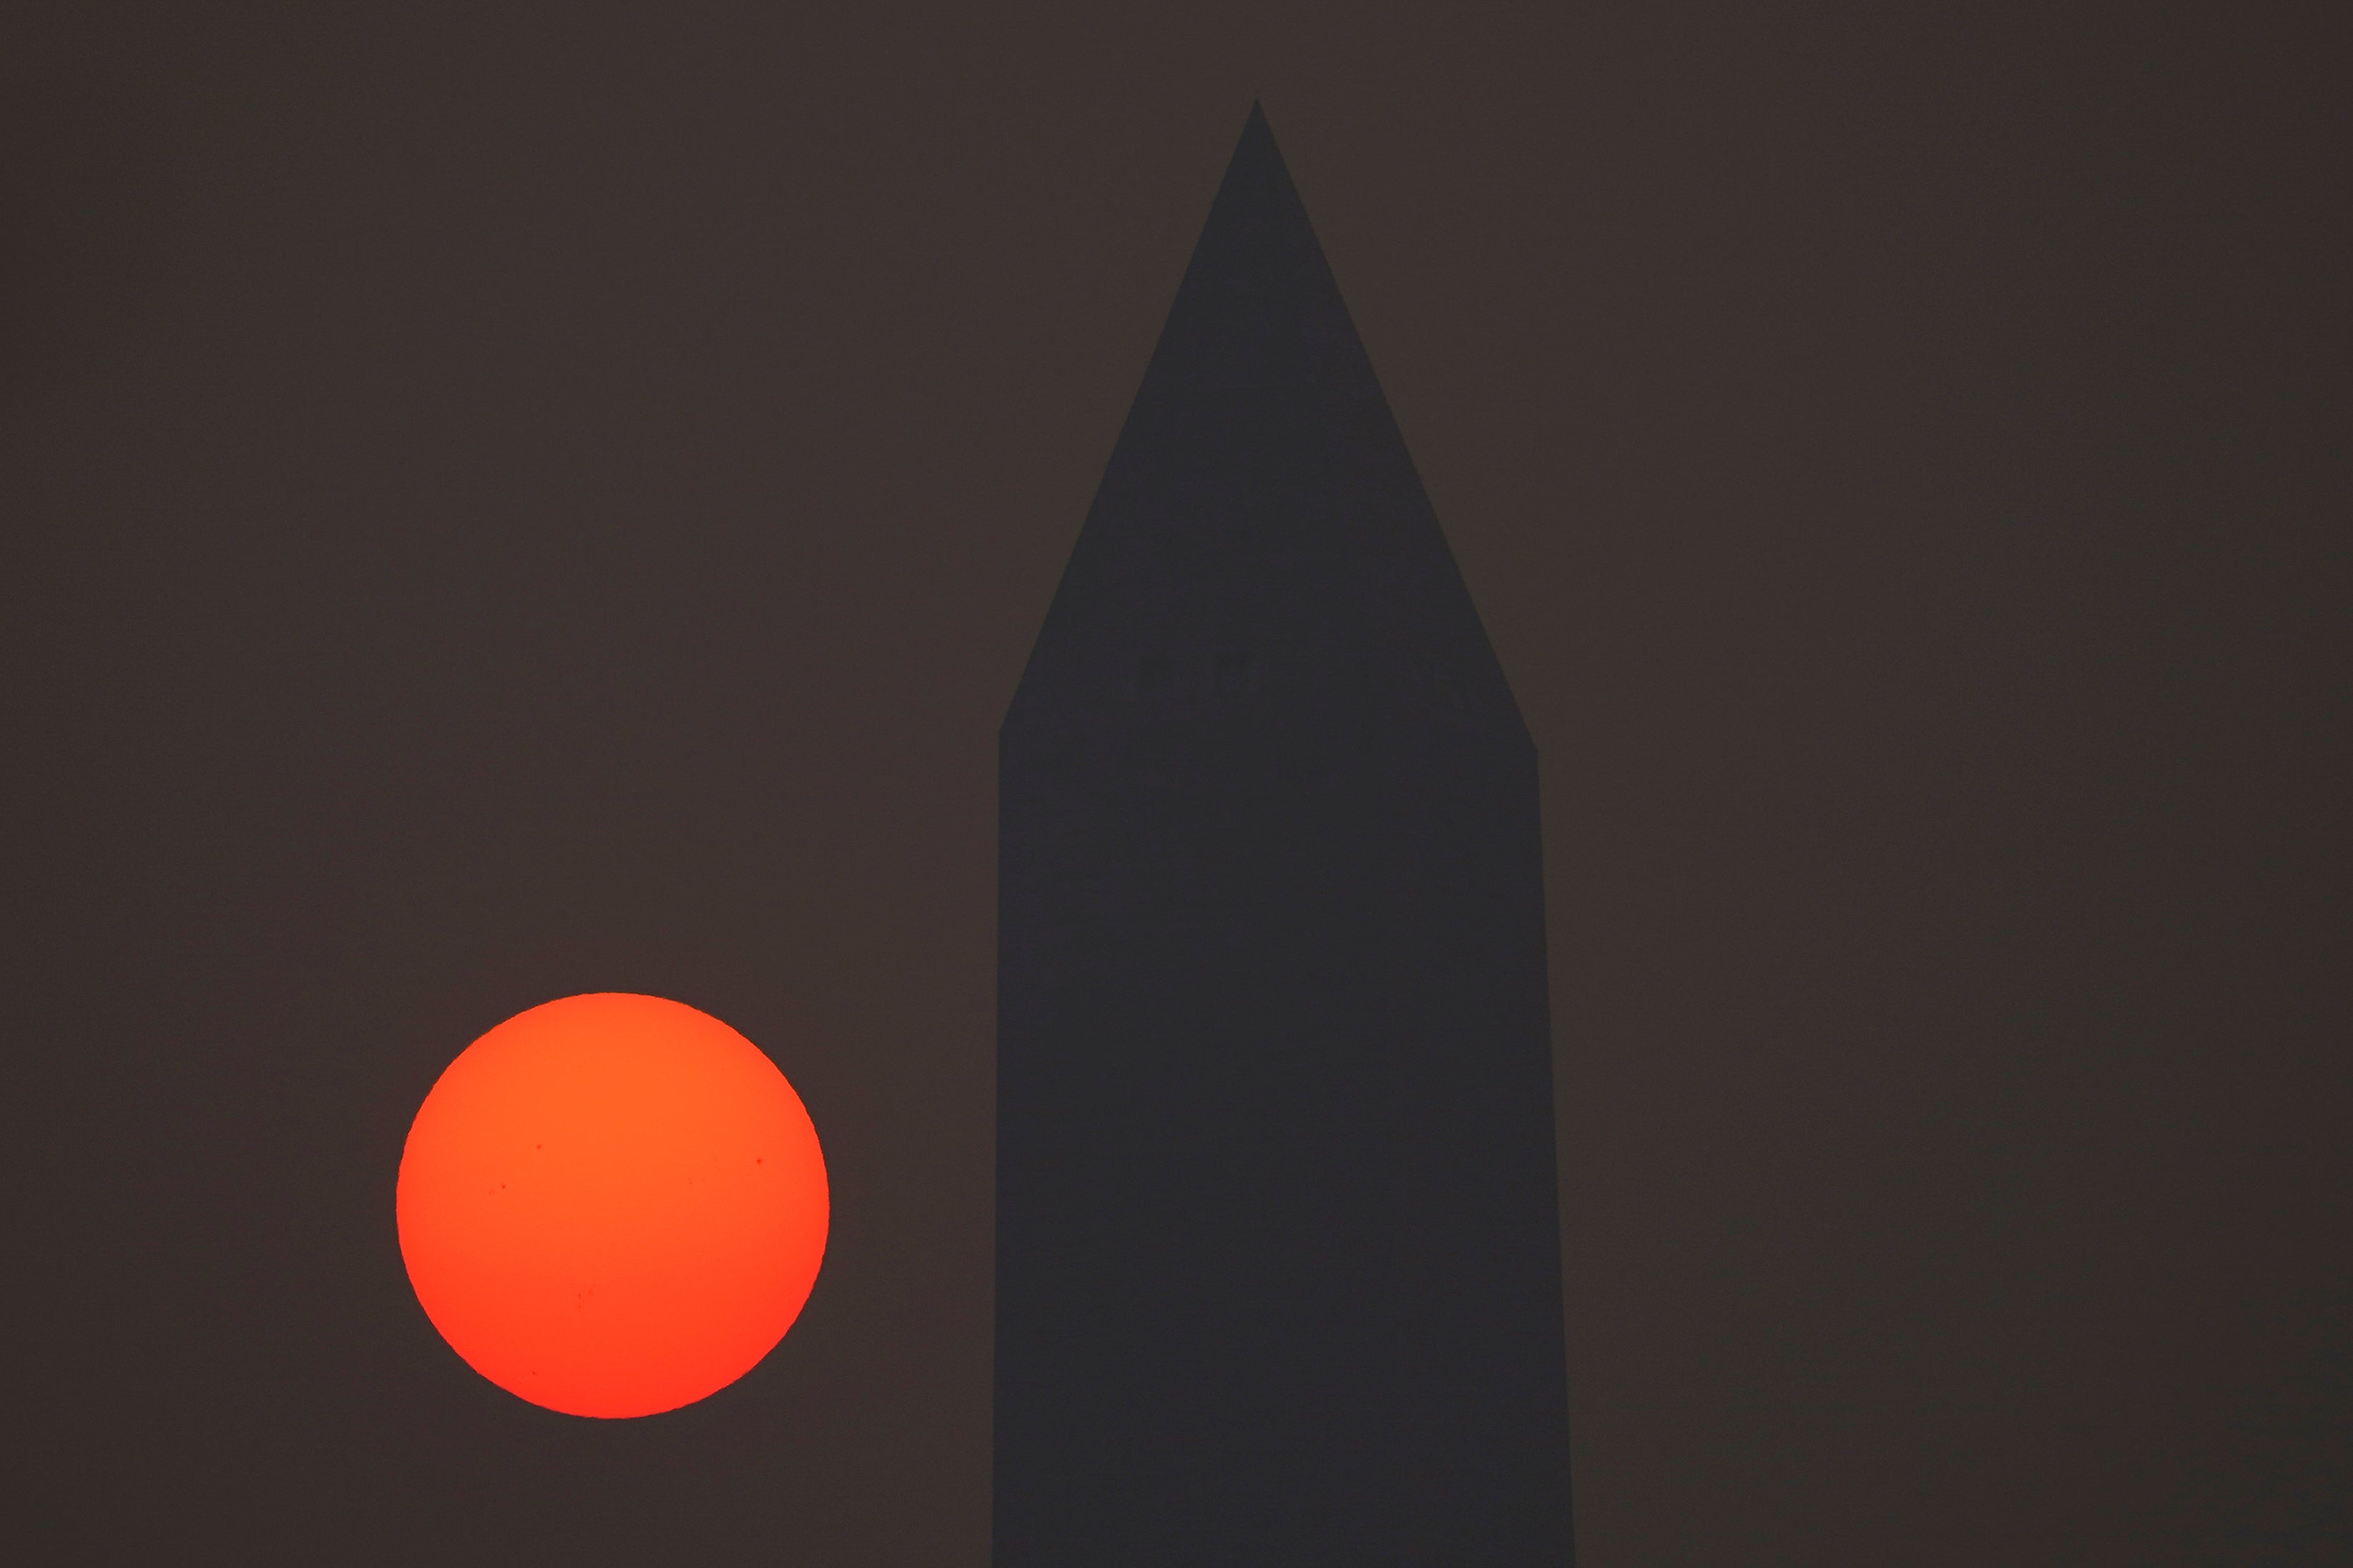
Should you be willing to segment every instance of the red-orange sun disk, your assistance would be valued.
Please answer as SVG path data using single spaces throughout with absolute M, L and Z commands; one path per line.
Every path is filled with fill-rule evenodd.
M 772 1350 L 798 1315 L 818 1272 L 828 1225 L 828 1188 L 818 1137 L 799 1098 L 770 1059 L 735 1030 L 692 1007 L 652 996 L 609 993 L 565 997 L 521 1013 L 477 1039 L 442 1074 L 417 1112 L 397 1180 L 396 1221 L 406 1271 L 428 1318 L 460 1357 L 491 1383 L 538 1405 L 579 1415 L 628 1418 L 692 1404 L 738 1379 Z

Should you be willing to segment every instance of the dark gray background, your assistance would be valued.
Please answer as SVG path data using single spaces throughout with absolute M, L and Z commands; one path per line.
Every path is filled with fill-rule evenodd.
M 1545 755 L 1579 1536 L 1584 1565 L 2333 1563 L 2353 1535 L 2346 981 L 2348 458 L 2353 437 L 2353 40 L 2343 8 L 1643 4 L 983 7 L 65 6 L 0 26 L 0 479 L 17 1037 L 9 1059 L 20 1473 L 55 1557 L 979 1564 L 987 1545 L 993 733 L 1250 100 L 1261 96 Z M 476 1380 L 437 1341 L 405 1287 L 390 1214 L 400 1138 L 432 1077 L 479 1030 L 552 994 L 652 990 L 713 1010 L 768 1048 L 807 1100 L 835 1174 L 834 1247 L 806 1317 L 762 1369 L 701 1407 L 618 1426 L 539 1413 Z

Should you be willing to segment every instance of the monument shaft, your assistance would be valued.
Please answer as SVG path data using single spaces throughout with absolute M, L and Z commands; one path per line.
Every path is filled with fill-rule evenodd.
M 1001 733 L 995 1559 L 999 1568 L 1282 1563 L 1566 1564 L 1569 1560 L 1567 1445 L 1535 754 L 1261 117 L 1253 111 Z

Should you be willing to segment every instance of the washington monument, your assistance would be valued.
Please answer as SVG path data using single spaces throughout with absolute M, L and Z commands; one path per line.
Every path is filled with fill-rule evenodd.
M 1566 1568 L 1573 1551 L 1535 752 L 1261 113 L 1252 110 L 1002 727 L 994 1542 L 997 1568 L 1382 1564 Z

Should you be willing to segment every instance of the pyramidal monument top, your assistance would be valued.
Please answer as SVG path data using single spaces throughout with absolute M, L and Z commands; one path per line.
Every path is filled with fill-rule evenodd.
M 1388 726 L 1439 722 L 1525 734 L 1507 686 L 1262 110 L 1252 106 L 1007 718 L 1007 731 L 1097 733 L 1131 717 L 1157 727 L 1216 727 L 1220 710 Z

